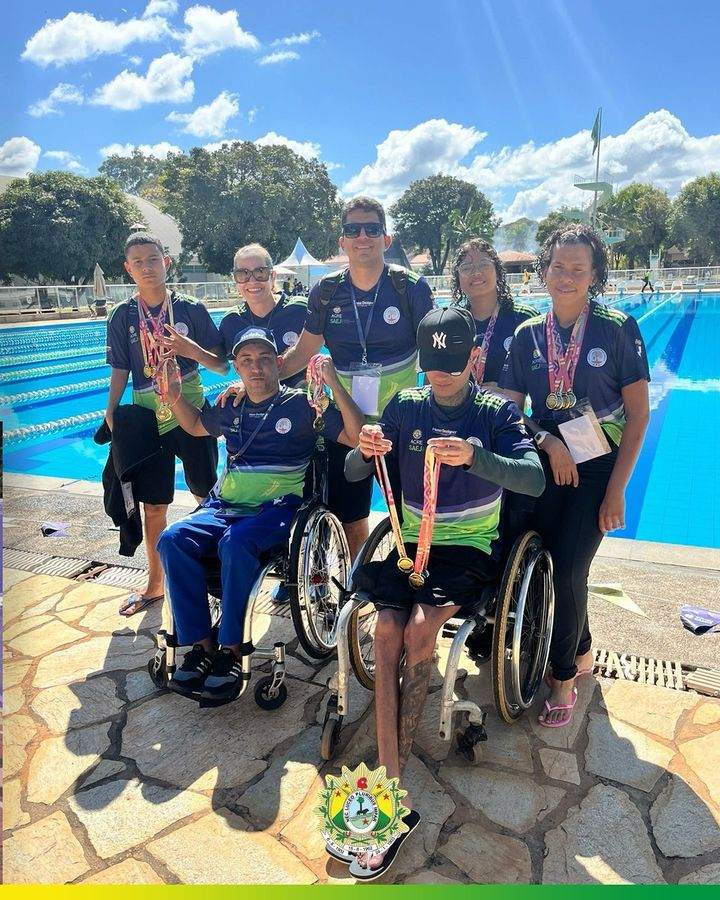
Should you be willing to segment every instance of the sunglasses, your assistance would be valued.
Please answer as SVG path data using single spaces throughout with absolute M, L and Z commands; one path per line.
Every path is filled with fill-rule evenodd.
M 234 268 L 233 273 L 236 280 L 239 284 L 246 284 L 252 276 L 257 282 L 265 282 L 269 280 L 272 268 L 268 266 L 261 266 L 253 269 L 243 268 Z
M 372 238 L 380 237 L 384 232 L 384 228 L 382 224 L 378 222 L 364 222 L 362 223 L 345 223 L 342 227 L 342 233 L 345 238 L 359 238 L 362 229 L 366 236 Z

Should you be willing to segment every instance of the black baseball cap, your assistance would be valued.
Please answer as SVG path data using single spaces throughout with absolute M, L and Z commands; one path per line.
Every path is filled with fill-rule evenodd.
M 427 313 L 419 323 L 417 331 L 417 341 L 420 369 L 425 372 L 438 371 L 453 375 L 460 375 L 466 367 L 475 344 L 476 329 L 472 315 L 467 310 L 456 307 L 448 307 L 440 309 L 434 309 Z
M 265 328 L 258 326 L 250 326 L 235 335 L 232 350 L 232 357 L 234 358 L 241 347 L 248 343 L 263 343 L 269 345 L 277 356 L 277 347 L 272 332 Z

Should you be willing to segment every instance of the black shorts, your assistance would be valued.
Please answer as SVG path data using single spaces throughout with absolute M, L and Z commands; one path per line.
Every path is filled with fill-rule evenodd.
M 189 490 L 196 496 L 205 497 L 216 483 L 218 463 L 218 451 L 216 438 L 211 436 L 198 437 L 190 435 L 179 426 L 160 436 L 162 451 L 152 462 L 155 476 L 150 496 L 143 496 L 144 502 L 160 505 L 169 505 L 174 498 L 176 456 L 182 461 L 184 477 Z
M 344 524 L 366 519 L 370 513 L 374 479 L 372 474 L 359 482 L 350 482 L 345 479 L 344 471 L 345 459 L 351 448 L 333 441 L 326 441 L 328 464 L 328 507 L 338 518 Z
M 421 588 L 415 589 L 409 584 L 408 577 L 397 568 L 398 551 L 395 547 L 384 561 L 370 562 L 358 568 L 353 579 L 353 589 L 366 591 L 371 595 L 377 608 L 409 610 L 417 603 L 437 607 L 456 605 L 461 607 L 473 605 L 479 599 L 483 586 L 497 581 L 500 576 L 498 564 L 494 559 L 475 547 L 452 545 L 436 545 L 431 548 L 428 564 L 429 577 Z M 405 549 L 412 560 L 415 556 L 416 545 L 408 544 Z

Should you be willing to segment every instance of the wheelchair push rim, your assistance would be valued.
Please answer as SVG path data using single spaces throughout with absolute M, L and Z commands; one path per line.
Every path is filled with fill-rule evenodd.
M 552 563 L 536 532 L 527 532 L 516 541 L 510 554 L 500 587 L 493 640 L 492 659 L 493 692 L 498 713 L 508 723 L 516 720 L 533 702 L 541 685 L 549 656 L 553 611 Z
M 289 562 L 289 586 L 291 614 L 300 645 L 307 654 L 320 660 L 330 655 L 336 647 L 338 612 L 341 592 L 347 583 L 349 564 L 349 552 L 343 528 L 338 519 L 322 505 L 309 505 L 295 526 Z

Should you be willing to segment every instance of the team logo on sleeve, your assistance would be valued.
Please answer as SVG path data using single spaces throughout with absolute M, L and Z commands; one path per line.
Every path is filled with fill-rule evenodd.
M 475 436 L 471 436 L 466 439 L 468 443 L 482 448 L 483 446 L 481 439 Z
M 284 344 L 288 347 L 292 347 L 298 340 L 298 334 L 294 331 L 287 331 L 283 336 L 283 340 Z
M 642 358 L 643 352 L 642 341 L 638 339 L 635 339 L 636 351 L 639 358 Z
M 175 329 L 177 333 L 183 336 L 187 336 L 189 331 L 188 326 L 185 322 L 179 322 L 175 324 Z
M 285 434 L 290 431 L 292 426 L 291 421 L 287 418 L 283 417 L 278 420 L 275 425 L 275 430 L 280 434 Z
M 607 360 L 607 354 L 605 350 L 599 347 L 597 348 L 592 348 L 587 355 L 587 361 L 590 366 L 597 368 L 603 367 Z
M 513 339 L 512 335 L 506 338 L 503 344 L 505 351 L 508 352 L 512 343 Z
M 384 321 L 389 325 L 393 325 L 397 323 L 400 319 L 400 312 L 398 308 L 394 306 L 390 306 L 386 308 L 383 314 Z

